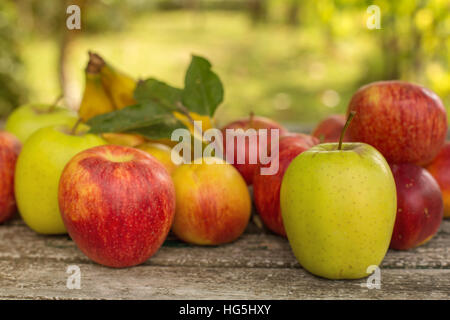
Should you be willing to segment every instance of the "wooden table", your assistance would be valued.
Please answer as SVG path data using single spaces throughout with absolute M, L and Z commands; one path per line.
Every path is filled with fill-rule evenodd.
M 125 269 L 112 269 L 95 264 L 82 254 L 67 236 L 41 236 L 28 229 L 21 220 L 17 219 L 0 226 L 0 298 L 5 299 L 204 299 L 450 299 L 450 220 L 444 221 L 437 236 L 424 246 L 408 251 L 389 251 L 381 266 L 381 289 L 369 289 L 360 284 L 366 283 L 366 279 L 347 281 L 331 281 L 315 277 L 301 268 L 295 259 L 286 240 L 259 228 L 252 221 L 245 233 L 236 243 L 215 247 L 204 247 L 187 245 L 170 236 L 161 249 L 143 265 Z M 70 275 L 66 272 L 69 265 L 77 265 L 81 273 L 81 289 L 67 289 L 66 282 Z

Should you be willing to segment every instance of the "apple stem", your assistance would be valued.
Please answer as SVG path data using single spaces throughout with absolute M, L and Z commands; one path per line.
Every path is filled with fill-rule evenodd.
M 194 120 L 190 114 L 188 110 L 181 102 L 177 102 L 177 106 L 178 108 L 181 112 L 183 114 L 186 116 L 193 126 L 194 128 L 194 132 L 196 129 L 201 136 L 203 134 L 201 128 L 199 128 L 196 124 Z
M 249 125 L 251 129 L 253 127 L 254 113 L 252 110 L 249 115 Z
M 74 125 L 71 130 L 71 133 L 69 134 L 74 135 L 76 134 L 76 131 L 79 125 L 82 121 L 81 117 L 80 119 L 79 117 L 78 119 Z
M 348 116 L 346 123 L 343 129 L 342 129 L 339 141 L 338 149 L 336 150 L 342 150 L 342 144 L 345 133 L 351 122 L 353 118 L 356 114 L 356 111 L 351 111 Z
M 176 102 L 178 103 L 176 104 L 179 111 L 186 116 L 193 126 L 194 127 L 194 131 L 197 130 L 198 132 L 202 137 L 202 143 L 204 143 L 203 140 L 203 132 L 196 124 L 194 120 L 190 114 L 188 109 L 180 102 Z M 216 143 L 216 147 L 217 145 L 221 150 L 223 155 L 224 150 L 222 149 L 223 145 L 220 143 Z M 214 126 L 215 128 L 215 123 Z M 195 135 L 194 138 L 195 140 Z

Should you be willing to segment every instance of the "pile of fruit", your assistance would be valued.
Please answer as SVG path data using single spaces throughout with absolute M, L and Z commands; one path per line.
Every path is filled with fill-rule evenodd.
M 220 129 L 225 136 L 228 129 L 241 129 L 235 139 L 251 128 L 257 134 L 253 144 L 245 135 L 242 143 L 227 147 L 228 139 L 220 147 L 229 163 L 221 158 L 184 150 L 182 155 L 173 151 L 177 142 L 170 139 L 171 133 L 180 128 L 186 128 L 193 138 L 189 147 L 199 143 L 204 151 L 211 140 L 204 137 L 203 132 L 214 127 L 214 112 L 223 100 L 223 86 L 206 59 L 194 55 L 185 76 L 184 88 L 177 88 L 152 78 L 138 81 L 115 69 L 97 54 L 89 53 L 85 90 L 78 114 L 56 105 L 29 104 L 18 108 L 10 115 L 0 136 L 0 223 L 12 217 L 17 208 L 24 222 L 35 232 L 48 235 L 68 233 L 81 251 L 96 263 L 112 267 L 127 267 L 143 263 L 159 249 L 170 231 L 182 241 L 198 245 L 220 245 L 234 241 L 241 236 L 250 220 L 252 201 L 248 186 L 253 185 L 253 202 L 261 220 L 268 229 L 288 240 L 297 259 L 305 269 L 318 276 L 334 279 L 368 277 L 368 267 L 380 264 L 389 248 L 404 250 L 424 244 L 437 233 L 444 214 L 450 217 L 450 144 L 445 142 L 447 131 L 447 115 L 441 100 L 430 90 L 408 82 L 388 81 L 369 84 L 356 92 L 349 105 L 347 115 L 334 115 L 321 122 L 311 135 L 290 132 L 272 120 L 254 115 L 233 122 Z M 261 149 L 271 150 L 270 162 L 263 160 Z M 274 174 L 263 174 L 275 161 L 278 167 Z M 195 159 L 188 163 L 182 163 L 187 154 Z M 260 129 L 265 129 L 270 133 L 263 139 Z M 256 153 L 256 161 L 250 161 L 251 152 Z M 279 139 L 273 141 L 272 130 Z

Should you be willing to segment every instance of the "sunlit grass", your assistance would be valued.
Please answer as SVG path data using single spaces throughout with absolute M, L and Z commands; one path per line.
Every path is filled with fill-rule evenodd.
M 269 116 L 284 123 L 312 123 L 329 113 L 344 112 L 350 98 L 368 70 L 379 67 L 379 50 L 368 32 L 350 34 L 332 42 L 318 28 L 296 29 L 280 24 L 270 24 L 254 27 L 245 14 L 232 12 L 212 12 L 204 13 L 182 12 L 155 12 L 149 13 L 130 21 L 127 29 L 119 32 L 90 35 L 85 33 L 72 44 L 70 58 L 70 83 L 73 90 L 72 101 L 79 102 L 84 84 L 83 70 L 87 62 L 87 50 L 97 51 L 111 64 L 137 78 L 155 77 L 176 86 L 182 86 L 184 73 L 192 53 L 207 57 L 223 81 L 225 88 L 225 101 L 216 114 L 216 120 L 219 125 L 253 111 L 258 114 Z M 27 69 L 27 83 L 31 90 L 30 100 L 50 103 L 59 93 L 57 66 L 57 44 L 50 40 L 36 39 L 27 43 L 22 50 Z

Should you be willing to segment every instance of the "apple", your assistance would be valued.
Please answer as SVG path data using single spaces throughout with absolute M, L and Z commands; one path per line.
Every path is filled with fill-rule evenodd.
M 129 147 L 112 145 L 91 148 L 81 152 L 71 159 L 64 169 L 60 180 L 58 198 L 62 218 L 69 234 L 81 251 L 95 262 L 106 266 L 120 268 L 142 264 L 160 248 L 170 229 L 175 211 L 175 192 L 173 182 L 164 167 L 155 158 L 140 150 Z
M 449 219 L 450 215 L 450 142 L 446 142 L 444 146 L 439 153 L 435 159 L 425 168 L 428 170 L 438 183 L 440 187 L 443 199 L 444 211 L 444 217 Z
M 0 131 L 0 223 L 3 223 L 12 217 L 16 211 L 16 203 L 14 193 L 14 174 L 17 158 L 21 148 L 21 143 L 15 136 L 5 131 Z
M 259 140 L 258 129 L 267 129 L 267 145 L 261 147 L 270 149 L 271 129 L 279 129 L 279 137 L 288 132 L 287 130 L 277 123 L 267 118 L 263 117 L 255 116 L 252 113 L 249 117 L 235 121 L 222 128 L 223 140 L 223 151 L 225 159 L 233 159 L 232 163 L 244 178 L 247 184 L 250 185 L 253 183 L 253 177 L 255 172 L 258 168 L 259 158 Z M 226 130 L 228 129 L 243 129 L 241 130 L 255 129 L 257 133 L 255 145 L 249 145 L 249 138 L 241 135 L 237 135 L 245 139 L 245 143 L 239 146 L 237 142 L 239 137 L 234 137 L 234 148 L 227 151 L 227 147 Z M 249 153 L 256 153 L 256 164 L 250 163 Z M 244 163 L 238 163 L 238 154 L 245 154 L 245 158 Z M 228 143 L 232 143 L 229 140 Z
M 172 149 L 166 145 L 158 143 L 151 142 L 147 142 L 136 147 L 138 149 L 142 150 L 146 152 L 154 157 L 163 164 L 167 171 L 171 175 L 178 166 L 172 160 L 172 156 L 177 157 L 181 163 L 181 158 L 177 153 L 171 154 Z
M 312 136 L 313 136 L 319 139 L 321 143 L 332 142 L 338 142 L 340 138 L 341 133 L 346 121 L 345 115 L 339 114 L 334 114 L 329 116 L 320 122 L 313 131 Z M 348 143 L 350 140 L 347 131 L 343 141 Z
M 218 158 L 201 158 L 202 163 L 183 164 L 176 168 L 172 176 L 175 185 L 176 203 L 176 211 L 172 229 L 175 235 L 183 241 L 200 245 L 217 245 L 234 241 L 243 233 L 249 221 L 251 210 L 251 201 L 247 185 L 237 170 L 230 164 Z
M 423 168 L 413 164 L 392 164 L 391 167 L 396 184 L 397 192 L 397 213 L 390 247 L 399 250 L 406 250 L 423 244 L 430 240 L 437 232 L 441 223 L 443 215 L 443 202 L 441 192 L 438 184 L 431 174 Z
M 281 138 L 279 144 L 279 152 L 276 159 L 279 163 L 279 168 L 276 174 L 272 175 L 263 175 L 260 170 L 256 170 L 253 180 L 253 196 L 256 209 L 264 224 L 272 231 L 286 237 L 286 233 L 283 224 L 280 207 L 280 189 L 282 180 L 285 172 L 291 161 L 301 153 L 319 143 L 318 138 L 304 134 L 289 134 Z
M 62 234 L 66 232 L 58 207 L 58 185 L 61 173 L 65 165 L 74 155 L 83 150 L 106 143 L 103 139 L 96 135 L 85 133 L 89 128 L 80 123 L 74 134 L 72 128 L 66 125 L 45 127 L 32 134 L 26 141 L 18 158 L 15 173 L 15 193 L 18 209 L 25 223 L 33 230 L 42 234 Z
M 185 114 L 175 111 L 173 113 L 176 118 L 181 121 L 194 136 L 200 140 L 202 140 L 202 138 L 198 128 L 195 128 L 193 123 L 192 122 L 192 121 L 196 121 L 201 123 L 201 128 L 203 132 L 209 129 L 215 128 L 214 127 L 214 122 L 212 118 L 207 115 L 201 115 L 197 113 L 193 112 L 189 112 L 189 117 Z
M 354 120 L 349 128 L 349 135 L 352 141 L 358 141 L 370 144 L 382 153 L 389 163 L 414 163 L 418 165 L 426 165 L 432 161 L 444 144 L 447 132 L 447 118 L 446 111 L 440 99 L 434 92 L 421 86 L 401 81 L 382 81 L 369 84 L 359 89 L 353 96 L 348 107 L 348 111 L 356 111 L 357 113 Z
M 297 156 L 288 167 L 283 178 L 280 193 L 281 212 L 288 240 L 297 259 L 304 268 L 315 275 L 331 279 L 354 279 L 368 276 L 368 267 L 373 265 L 378 266 L 383 259 L 388 249 L 394 225 L 396 210 L 396 191 L 394 178 L 388 164 L 382 155 L 372 146 L 362 143 L 342 143 L 341 139 L 339 143 L 326 143 L 315 146 Z M 354 114 L 350 113 L 347 125 Z
M 77 122 L 78 118 L 75 112 L 65 108 L 46 104 L 29 104 L 16 108 L 9 116 L 5 125 L 5 130 L 13 134 L 20 140 L 22 144 L 36 131 L 41 128 L 53 125 L 67 125 L 71 127 Z
M 186 115 L 174 110 L 173 115 L 184 124 L 191 134 L 194 139 L 203 140 L 199 132 L 198 128 L 194 128 L 192 121 L 196 121 L 201 123 L 202 132 L 205 132 L 206 130 L 214 128 L 214 122 L 212 118 L 206 115 L 201 115 L 194 112 L 189 112 L 190 120 Z M 157 143 L 166 145 L 172 148 L 173 147 L 178 144 L 178 141 L 174 141 L 170 139 L 166 138 L 161 138 L 157 139 L 146 139 L 147 142 Z
M 137 134 L 121 133 L 103 133 L 101 136 L 108 144 L 112 144 L 131 147 L 135 147 L 141 144 L 145 143 L 146 139 L 142 136 Z

